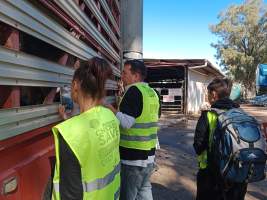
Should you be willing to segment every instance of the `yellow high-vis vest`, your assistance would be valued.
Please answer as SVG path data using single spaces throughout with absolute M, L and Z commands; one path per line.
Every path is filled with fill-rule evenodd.
M 143 107 L 141 115 L 135 119 L 135 124 L 129 129 L 125 129 L 121 128 L 120 146 L 128 148 L 143 150 L 149 150 L 156 147 L 156 145 L 158 126 L 159 99 L 157 93 L 145 83 L 137 83 L 130 86 L 136 86 L 141 93 L 143 98 Z
M 120 184 L 120 167 L 119 144 L 119 122 L 113 113 L 108 109 L 101 106 L 97 106 L 89 110 L 59 124 L 52 128 L 54 135 L 55 142 L 56 162 L 55 171 L 53 181 L 53 200 L 60 200 L 59 188 L 60 186 L 60 161 L 58 136 L 61 135 L 69 146 L 77 158 L 81 167 L 81 171 L 83 190 L 83 200 L 119 200 Z
M 208 152 L 211 148 L 213 137 L 214 132 L 217 124 L 217 114 L 209 111 L 208 113 L 207 111 L 207 116 L 209 127 L 209 136 L 208 147 L 209 149 L 202 152 L 198 157 L 199 168 L 202 169 L 206 169 L 208 165 L 208 158 L 207 156 Z

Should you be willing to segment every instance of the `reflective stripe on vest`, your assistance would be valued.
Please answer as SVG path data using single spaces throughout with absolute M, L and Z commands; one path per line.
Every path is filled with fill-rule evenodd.
M 148 136 L 137 136 L 125 135 L 121 135 L 121 137 L 119 137 L 123 140 L 132 141 L 149 141 L 157 138 L 157 134 L 155 133 L 153 134 L 152 134 Z
M 115 177 L 119 172 L 120 174 L 120 164 L 119 164 L 114 168 L 115 169 L 103 178 L 100 178 L 88 183 L 83 183 L 83 190 L 86 192 L 91 192 L 95 190 L 99 190 L 103 188 L 113 181 Z
M 103 178 L 100 178 L 95 180 L 88 183 L 82 183 L 83 187 L 83 191 L 86 192 L 93 192 L 93 191 L 102 189 L 112 182 L 117 174 L 120 173 L 120 164 L 119 164 L 114 168 L 115 169 Z M 57 192 L 59 192 L 59 183 L 54 183 L 54 190 Z
M 207 116 L 209 128 L 209 135 L 208 146 L 208 150 L 212 149 L 211 148 L 212 142 L 214 131 L 216 127 L 217 123 L 217 114 L 212 112 L 207 112 Z M 202 169 L 206 169 L 208 165 L 207 150 L 205 150 L 197 157 L 199 164 L 199 168 Z
M 142 129 L 143 128 L 147 128 L 158 127 L 158 123 L 156 122 L 153 122 L 149 123 L 136 123 L 130 128 L 138 128 Z
M 54 190 L 57 192 L 59 192 L 59 183 L 53 183 Z

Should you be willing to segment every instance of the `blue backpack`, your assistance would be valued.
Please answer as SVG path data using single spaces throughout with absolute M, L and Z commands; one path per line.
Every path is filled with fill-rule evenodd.
M 234 108 L 227 111 L 216 109 L 210 110 L 218 115 L 217 126 L 214 132 L 211 148 L 211 158 L 216 170 L 224 181 L 236 183 L 254 182 L 262 180 L 265 178 L 266 157 L 266 147 L 265 140 L 261 133 L 259 124 L 255 118 L 249 115 L 239 108 Z

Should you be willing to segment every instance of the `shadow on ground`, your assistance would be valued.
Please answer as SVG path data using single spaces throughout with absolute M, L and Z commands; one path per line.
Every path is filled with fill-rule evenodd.
M 266 200 L 267 198 L 267 196 L 262 194 L 263 193 L 261 193 L 254 191 L 248 191 L 248 194 L 257 199 L 262 200 Z
M 190 196 L 192 197 L 189 197 L 190 191 L 187 191 L 181 188 L 181 189 L 175 191 L 168 188 L 162 185 L 155 183 L 153 183 L 152 186 L 153 190 L 152 188 L 153 196 L 154 200 L 181 200 L 181 198 L 185 198 L 189 200 L 194 199 L 193 195 Z
M 194 152 L 192 147 L 193 137 L 193 128 L 191 123 L 186 122 L 182 122 L 175 126 L 173 123 L 171 125 L 167 125 L 163 128 L 159 131 L 159 137 L 161 149 L 157 151 L 157 159 L 156 161 L 157 165 L 157 169 L 154 173 L 152 177 L 153 196 L 155 200 L 193 200 L 196 192 L 195 177 L 195 173 L 197 169 L 197 164 L 194 158 Z

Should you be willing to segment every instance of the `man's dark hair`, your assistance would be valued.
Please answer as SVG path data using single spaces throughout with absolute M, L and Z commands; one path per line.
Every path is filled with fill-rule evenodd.
M 139 60 L 127 60 L 124 65 L 130 65 L 131 67 L 130 69 L 132 73 L 137 73 L 141 75 L 142 80 L 144 80 L 146 78 L 147 74 L 147 69 L 143 61 Z
M 232 82 L 229 79 L 225 78 L 214 78 L 211 83 L 210 82 L 207 88 L 209 93 L 210 92 L 215 91 L 217 94 L 219 99 L 225 98 L 229 98 L 231 91 L 232 86 Z

